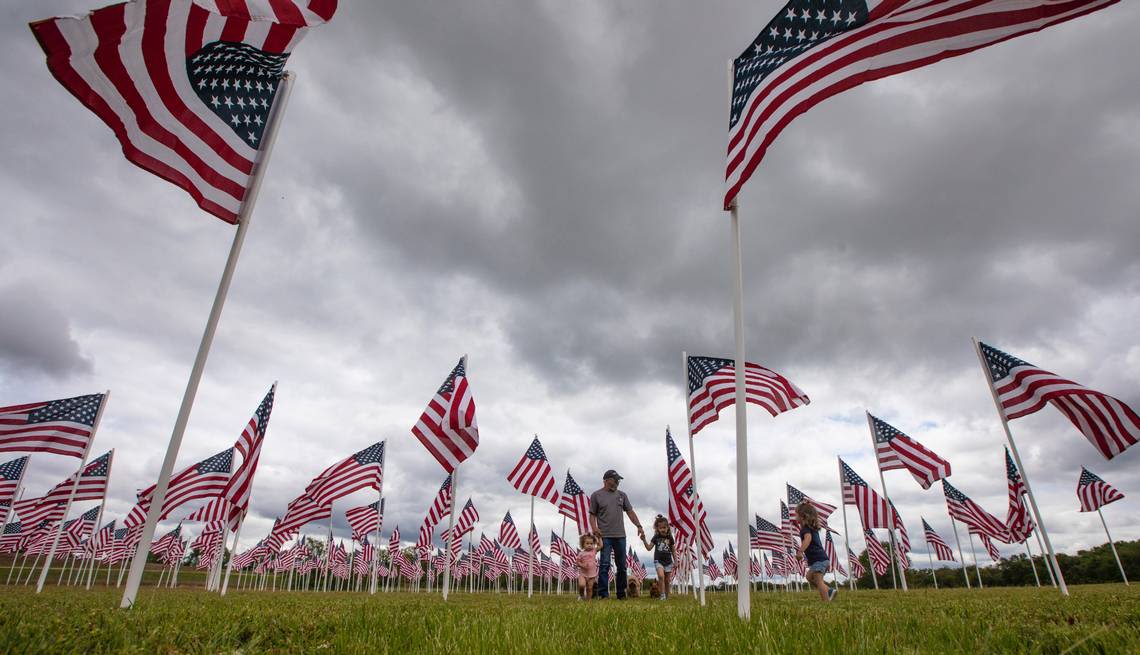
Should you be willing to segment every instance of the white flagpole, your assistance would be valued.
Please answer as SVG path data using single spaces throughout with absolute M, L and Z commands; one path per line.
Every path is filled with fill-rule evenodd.
M 235 529 L 234 536 L 233 545 L 231 549 L 231 556 L 227 563 L 225 575 L 223 576 L 220 592 L 220 596 L 225 596 L 228 589 L 228 584 L 233 567 L 233 562 L 234 558 L 238 553 L 240 534 L 244 523 L 245 513 L 243 512 Z
M 1123 582 L 1127 587 L 1129 583 L 1117 551 L 1106 523 L 1100 508 L 1098 506 L 1097 513 L 1101 520 L 1106 533 L 1110 547 L 1122 576 Z
M 91 433 L 82 456 L 80 465 L 75 476 L 63 515 L 56 527 L 55 534 L 42 571 L 38 580 L 36 594 L 41 593 L 47 578 L 49 570 L 54 558 L 62 531 L 63 525 L 71 508 L 73 501 L 78 489 L 81 475 L 87 464 L 87 460 L 99 426 L 103 412 L 109 399 L 110 390 L 107 390 L 102 398 L 93 423 Z
M 849 531 L 846 513 L 846 503 L 844 500 L 844 487 L 842 467 L 842 462 L 841 458 L 837 456 L 837 466 L 839 475 L 840 487 L 840 495 L 844 526 L 844 537 L 847 557 L 850 561 L 851 550 L 849 538 Z M 851 571 L 852 575 L 848 576 L 849 589 L 854 590 L 854 571 Z
M 904 592 L 908 591 L 905 575 L 901 568 L 897 563 L 898 551 L 894 530 L 894 509 L 889 497 L 882 468 L 875 436 L 874 426 L 869 412 L 865 411 L 873 450 L 875 454 L 877 466 L 885 498 L 888 503 L 888 508 L 891 514 L 888 518 L 891 524 L 888 528 L 891 550 L 891 569 L 892 581 L 894 585 L 896 578 L 896 565 L 899 569 L 898 576 L 901 580 L 901 585 Z
M 281 80 L 267 121 L 262 143 L 239 215 L 238 222 L 231 248 L 207 322 L 185 391 L 168 447 L 159 474 L 139 544 L 149 544 L 153 536 L 166 495 L 168 485 L 215 333 L 251 218 L 261 184 L 277 135 L 281 118 L 289 99 L 295 73 L 286 70 Z M 126 609 L 133 607 L 146 563 L 148 548 L 139 548 L 134 555 L 120 607 Z
M 450 541 L 453 537 L 453 530 L 455 523 L 455 504 L 458 493 L 458 473 L 459 465 L 457 465 L 451 474 L 451 490 L 449 516 L 449 525 L 445 542 L 444 565 L 444 571 L 442 587 L 442 597 L 444 601 L 448 600 L 451 572 L 451 562 Z M 463 361 L 466 362 L 466 354 Z
M 563 584 L 563 573 L 566 568 L 566 559 L 565 548 L 563 545 L 560 550 L 558 581 L 557 594 L 561 595 Z M 566 516 L 563 515 L 561 534 L 562 545 L 566 544 L 565 539 Z
M 386 474 L 386 457 L 388 446 L 385 439 L 383 443 L 383 449 L 381 459 L 381 479 L 378 487 L 377 514 L 376 542 L 373 548 L 373 555 L 371 565 L 371 571 L 370 594 L 376 594 L 378 584 L 377 577 L 377 565 L 379 556 L 379 552 L 381 533 L 381 527 L 383 519 L 383 481 Z
M 28 455 L 15 489 L 12 495 L 12 499 L 7 506 L 5 513 L 5 517 L 2 525 L 0 525 L 0 530 L 7 526 L 14 513 L 14 505 L 16 501 L 22 499 L 23 489 L 23 482 L 27 471 L 30 466 L 30 461 L 31 455 Z
M 1033 560 L 1033 555 L 1029 545 L 1029 541 L 1027 537 L 1024 542 L 1025 547 L 1027 552 L 1027 556 L 1035 579 L 1036 586 L 1039 587 L 1041 586 L 1040 579 L 1037 572 L 1035 564 Z
M 749 544 L 748 521 L 748 462 L 745 375 L 746 364 L 744 338 L 742 259 L 740 241 L 740 229 L 737 206 L 734 200 L 731 210 L 731 221 L 733 260 L 735 276 L 734 311 L 735 353 L 735 397 L 736 424 L 737 552 L 747 552 Z M 750 620 L 750 585 L 737 585 L 737 610 L 739 619 Z M 699 551 L 699 533 L 697 537 Z
M 973 342 L 988 387 L 991 392 L 992 397 L 1014 459 L 1022 477 L 1037 525 L 1044 540 L 1049 560 L 1055 572 L 1061 593 L 1065 596 L 1069 595 L 1068 589 L 1058 563 L 1041 514 L 1038 508 L 1026 469 L 1023 465 L 1010 431 L 1007 419 L 993 384 L 992 379 L 978 340 L 974 337 Z
M 534 552 L 533 544 L 528 544 L 531 550 L 530 556 L 528 559 L 528 598 L 533 597 L 533 569 L 534 561 L 538 554 Z M 530 530 L 534 530 L 534 497 L 532 494 L 530 504 Z M 528 530 L 528 542 L 530 532 Z
M 89 543 L 90 547 L 94 545 L 94 539 L 101 529 L 102 518 L 106 504 L 107 495 L 106 490 L 109 489 L 109 483 L 114 457 L 114 453 L 115 449 L 111 449 L 108 461 L 108 469 L 107 480 L 102 503 L 99 508 L 96 521 L 93 528 Z M 97 554 L 92 547 L 90 561 L 90 565 L 85 588 L 89 590 L 92 586 Z M 78 479 L 76 484 L 78 487 Z
M 1045 549 L 1041 539 L 1039 530 L 1035 529 L 1034 534 L 1038 542 L 1039 549 L 1042 553 L 1042 558 L 1044 566 L 1046 569 L 1050 579 L 1052 586 L 1057 587 L 1056 580 L 1052 568 L 1048 559 L 1045 555 Z
M 971 547 L 971 552 L 975 567 L 979 589 L 985 589 L 980 576 L 980 566 L 976 556 L 975 548 L 972 536 L 973 532 L 968 529 L 968 536 Z
M 936 574 L 933 563 L 932 555 L 931 550 L 928 543 L 928 559 L 930 564 L 932 576 L 934 583 L 935 589 L 938 589 L 938 586 Z
M 951 522 L 959 552 L 959 559 L 966 584 L 967 589 L 971 589 L 971 584 L 968 576 L 968 572 L 965 561 L 955 521 L 951 516 Z
M 700 497 L 696 477 L 695 454 L 691 422 L 689 418 L 688 363 L 689 358 L 685 350 L 682 354 L 683 364 L 683 400 L 685 404 L 686 422 L 688 434 L 690 457 L 689 464 L 691 471 L 694 496 L 694 518 L 696 525 L 693 543 L 697 553 L 697 560 L 702 557 L 700 537 L 700 516 L 696 513 L 696 509 L 700 504 Z M 703 567 L 697 566 L 698 572 L 699 598 L 701 607 L 706 605 Z

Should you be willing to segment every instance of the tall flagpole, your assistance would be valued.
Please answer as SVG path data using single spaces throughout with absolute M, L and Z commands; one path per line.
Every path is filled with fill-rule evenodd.
M 383 481 L 386 474 L 386 456 L 388 448 L 387 444 L 385 440 L 381 457 L 381 478 L 378 488 L 376 542 L 373 551 L 373 556 L 371 564 L 371 573 L 370 594 L 376 594 L 378 584 L 377 577 L 377 566 L 379 555 L 379 550 L 381 535 L 381 527 L 383 519 Z
M 107 491 L 112 470 L 115 449 L 111 449 L 108 464 L 107 479 L 103 499 L 98 511 L 96 521 L 90 538 L 89 545 L 94 545 L 94 539 L 101 527 L 104 510 L 106 505 Z M 91 560 L 85 589 L 91 589 L 96 561 L 96 553 L 92 548 Z M 75 485 L 78 486 L 78 479 Z
M 688 431 L 690 458 L 689 462 L 692 478 L 694 497 L 694 510 L 701 505 L 696 476 L 694 443 L 691 422 L 689 415 L 689 403 L 688 378 L 689 358 L 687 352 L 683 351 L 682 355 L 683 363 L 683 398 L 686 408 L 686 423 Z M 695 530 L 693 545 L 697 553 L 697 559 L 700 560 L 703 555 L 700 538 L 700 516 L 694 514 L 694 518 L 697 524 Z M 706 606 L 705 595 L 704 572 L 702 566 L 698 566 L 699 601 L 701 606 Z
M 932 576 L 934 583 L 935 589 L 938 589 L 938 586 L 936 574 L 933 563 L 932 554 L 928 543 L 928 559 L 930 564 Z
M 120 608 L 127 609 L 134 605 L 142 578 L 151 541 L 165 500 L 169 482 L 210 349 L 251 218 L 263 177 L 277 136 L 281 118 L 289 98 L 295 74 L 287 70 L 282 78 L 266 123 L 262 147 L 259 151 L 245 199 L 242 204 L 232 245 L 206 325 L 185 391 L 166 454 L 163 461 L 139 542 L 141 547 L 137 549 L 132 561 L 125 591 L 120 604 Z
M 1129 582 L 1116 549 L 1107 525 L 1100 508 L 1098 506 L 1097 513 L 1101 520 L 1106 533 L 1110 547 L 1122 576 L 1123 581 L 1126 586 L 1128 586 Z
M 837 455 L 837 467 L 839 472 L 841 508 L 842 507 L 844 526 L 844 536 L 847 556 L 850 560 L 851 550 L 849 539 L 849 531 L 846 513 L 846 503 L 844 500 L 844 485 L 842 469 L 842 460 Z M 851 590 L 854 590 L 854 575 L 848 577 L 849 586 Z
M 980 576 L 980 566 L 976 556 L 975 548 L 972 536 L 973 532 L 968 529 L 968 536 L 971 547 L 971 552 L 975 567 L 979 589 L 985 589 Z
M 733 261 L 735 276 L 734 311 L 735 359 L 736 466 L 737 510 L 737 552 L 748 552 L 749 543 L 748 522 L 748 462 L 745 375 L 746 364 L 744 338 L 742 258 L 740 240 L 740 228 L 737 205 L 734 199 L 731 209 L 731 221 Z M 738 618 L 750 620 L 750 585 L 737 585 L 737 602 Z
M 79 486 L 81 476 L 87 464 L 87 460 L 99 426 L 103 412 L 109 399 L 110 390 L 107 390 L 102 398 L 94 419 L 90 436 L 82 456 L 80 465 L 75 476 L 68 498 L 63 515 L 56 527 L 55 534 L 42 571 L 38 580 L 36 594 L 41 593 L 47 578 L 49 570 L 54 558 L 62 531 L 63 524 L 66 520 Z
M 967 589 L 971 589 L 971 584 L 968 576 L 968 572 L 964 558 L 960 540 L 956 526 L 955 520 L 951 517 L 951 522 L 959 552 L 959 559 L 966 584 Z
M 1000 419 L 1015 462 L 1021 474 L 1040 533 L 1044 540 L 1049 560 L 1056 575 L 1056 580 L 1063 596 L 1068 596 L 1069 592 L 1055 555 L 1042 515 L 1039 509 L 1025 468 L 1022 463 L 1017 448 L 1010 431 L 1007 418 L 999 399 L 978 340 L 974 337 L 973 342 L 981 367 Z
M 1040 579 L 1033 559 L 1033 555 L 1029 545 L 1029 540 L 1027 536 L 1024 542 L 1025 547 L 1027 552 L 1027 556 L 1035 579 L 1036 586 L 1040 588 L 1041 584 Z
M 876 441 L 874 426 L 869 413 L 865 411 L 873 450 L 875 454 L 877 466 L 885 498 L 887 500 L 890 511 L 888 531 L 892 551 L 891 556 L 892 563 L 891 568 L 892 580 L 893 584 L 895 580 L 896 565 L 898 569 L 898 576 L 901 580 L 901 585 L 904 592 L 908 591 L 906 578 L 901 566 L 897 561 L 899 556 L 894 529 L 895 508 L 890 501 Z
M 528 598 L 533 597 L 533 569 L 534 561 L 537 556 L 532 545 L 528 543 L 532 551 L 528 560 Z M 532 494 L 530 504 L 530 525 L 529 530 L 536 531 L 534 520 L 534 501 L 535 497 Z M 528 531 L 528 540 L 530 533 Z
M 442 597 L 444 601 L 448 600 L 451 572 L 451 563 L 450 540 L 454 538 L 453 534 L 453 530 L 456 518 L 454 510 L 456 500 L 458 493 L 458 470 L 461 466 L 457 465 L 451 474 L 451 492 L 449 514 L 449 525 L 445 542 L 444 565 L 444 571 L 442 587 Z M 464 369 L 466 369 L 466 354 L 464 357 Z

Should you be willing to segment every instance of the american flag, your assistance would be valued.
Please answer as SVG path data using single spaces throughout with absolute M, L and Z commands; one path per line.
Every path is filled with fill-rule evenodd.
M 377 501 L 363 506 L 349 508 L 345 513 L 346 519 L 352 531 L 353 538 L 362 542 L 367 539 L 367 535 L 378 532 L 381 526 L 383 513 L 381 501 Z
M 733 577 L 738 577 L 738 560 L 735 552 L 730 542 L 726 550 L 722 552 L 723 569 L 726 576 Z
M 887 573 L 890 565 L 890 559 L 888 554 L 876 537 L 872 531 L 868 529 L 864 532 L 867 549 L 874 570 L 877 575 L 883 575 Z
M 849 565 L 851 569 L 852 576 L 857 578 L 865 575 L 866 571 L 861 562 L 858 556 L 849 551 L 848 555 Z
M 786 538 L 781 533 L 778 527 L 771 522 L 764 519 L 757 514 L 755 518 L 756 542 L 754 548 L 761 550 L 781 551 L 786 546 Z
M 991 539 L 985 534 L 978 533 L 980 539 L 988 554 L 994 562 L 1000 561 L 1000 553 Z
M 880 469 L 882 471 L 905 468 L 924 489 L 928 489 L 937 480 L 948 477 L 952 472 L 949 462 L 887 423 L 868 413 Z
M 940 561 L 956 561 L 952 551 L 946 543 L 924 519 L 922 519 L 926 542 L 933 550 L 934 558 Z
M 1009 541 L 1008 530 L 1004 522 L 995 517 L 954 487 L 945 478 L 942 482 L 948 510 L 951 517 L 961 521 L 967 525 L 972 532 L 992 537 L 1001 541 Z
M 724 205 L 729 210 L 740 190 L 758 166 L 772 142 L 793 119 L 821 101 L 863 83 L 907 71 L 1041 29 L 1112 4 L 1117 0 L 836 0 L 827 4 L 811 0 L 791 0 L 734 62 Z
M 806 501 L 816 508 L 825 526 L 826 520 L 838 507 L 813 499 L 807 496 L 801 491 L 786 482 L 786 486 L 789 506 L 795 507 Z
M 235 224 L 258 156 L 264 129 L 288 55 L 311 26 L 330 20 L 336 7 L 335 0 L 253 0 L 189 2 L 145 0 L 108 6 L 80 18 L 51 18 L 30 25 L 47 57 L 48 67 L 57 80 L 115 133 L 128 160 L 186 190 L 204 211 Z
M 978 343 L 989 372 L 990 379 L 1006 418 L 1010 420 L 1036 412 L 1049 403 L 1063 413 L 1106 459 L 1111 459 L 1140 440 L 1140 416 L 1127 405 L 1117 399 L 1055 375 L 983 343 Z
M 450 541 L 452 554 L 458 553 L 463 535 L 473 531 L 474 527 L 480 516 L 470 497 L 466 502 L 459 515 L 453 528 L 452 537 Z
M 706 565 L 706 569 L 710 580 L 715 580 L 723 576 L 720 569 L 717 565 L 713 557 L 709 557 Z
M 844 504 L 854 504 L 859 512 L 860 518 L 865 528 L 891 528 L 890 509 L 885 499 L 874 491 L 847 463 L 840 459 L 843 499 Z
M 233 507 L 224 497 L 219 496 L 214 498 L 207 503 L 184 518 L 183 521 L 198 521 L 209 523 L 229 521 L 231 517 L 235 518 L 241 514 L 232 511 Z M 229 523 L 231 528 L 235 528 L 237 523 L 234 521 Z
M 101 558 L 105 558 L 109 557 L 114 538 L 116 521 L 112 520 L 103 526 L 99 531 L 95 533 L 89 544 L 88 551 L 93 557 Z
M 23 536 L 22 531 L 22 524 L 20 521 L 5 523 L 2 533 L 0 533 L 0 553 L 14 553 Z
M 847 576 L 846 570 L 843 567 L 838 557 L 836 548 L 834 544 L 831 531 L 826 531 L 825 551 L 828 556 L 831 569 L 841 575 Z
M 773 567 L 767 556 L 763 553 L 761 553 L 761 559 L 763 564 L 765 577 L 770 579 L 773 577 L 774 573 Z
M 466 356 L 464 356 L 445 380 L 428 404 L 425 410 L 411 431 L 450 475 L 462 461 L 472 455 L 478 446 L 479 437 L 474 404 L 465 370 L 466 366 Z
M 54 502 L 45 502 L 42 497 L 27 499 L 13 502 L 13 509 L 25 525 L 36 525 L 46 520 L 54 522 L 62 519 L 67 505 L 66 501 Z
M 0 507 L 4 507 L 9 506 L 14 499 L 26 468 L 30 456 L 24 456 L 0 464 Z
M 102 505 L 87 510 L 78 518 L 65 522 L 62 532 L 64 547 L 64 552 L 72 552 L 86 539 L 92 534 Z
M 1102 506 L 1124 498 L 1122 493 L 1082 466 L 1081 473 L 1077 487 L 1077 492 L 1082 512 L 1096 511 Z
M 435 531 L 435 524 L 431 523 L 426 517 L 420 527 L 416 544 L 416 550 L 422 554 L 428 552 L 432 549 Z
M 233 458 L 233 448 L 231 447 L 187 468 L 170 479 L 159 520 L 166 518 L 176 509 L 189 501 L 213 497 L 222 493 L 229 481 Z M 137 494 L 138 502 L 125 520 L 127 527 L 144 523 L 156 486 L 153 485 Z
M 507 511 L 501 523 L 500 530 L 499 541 L 503 547 L 514 549 L 521 548 L 521 540 L 515 524 L 511 516 L 510 511 Z
M 106 394 L 93 394 L 71 398 L 4 407 L 0 407 L 0 452 L 43 452 L 83 458 L 93 437 L 94 424 Z
M 508 475 L 507 479 L 515 489 L 524 494 L 539 497 L 557 506 L 559 501 L 556 483 L 551 466 L 537 436 L 536 436 L 522 457 Z
M 162 558 L 172 548 L 176 542 L 181 544 L 181 531 L 182 525 L 180 522 L 177 527 L 153 542 L 150 549 L 155 556 Z
M 780 528 L 781 532 L 785 537 L 785 545 L 794 543 L 795 537 L 795 531 L 793 521 L 788 507 L 782 499 L 780 502 L 781 512 L 781 524 Z
M 284 536 L 286 540 L 298 532 L 304 526 L 311 522 L 322 521 L 331 517 L 332 513 L 332 508 L 331 504 L 322 505 L 315 503 L 308 495 L 302 494 L 287 505 L 285 514 L 272 530 L 271 535 L 276 534 Z
M 904 554 L 910 552 L 911 548 L 908 534 L 901 516 L 893 504 L 893 501 L 889 501 L 889 505 L 892 517 L 893 517 L 892 526 L 897 532 L 898 538 L 898 548 L 900 552 Z
M 112 460 L 113 451 L 109 451 L 86 465 L 81 471 L 58 484 L 43 497 L 44 502 L 67 502 L 75 487 L 75 495 L 72 502 L 102 499 L 106 492 Z M 78 486 L 75 482 L 78 475 Z
M 434 525 L 450 514 L 452 502 L 452 478 L 450 473 L 443 482 L 437 494 L 429 508 L 425 521 Z
M 688 356 L 689 421 L 692 435 L 696 435 L 702 428 L 718 419 L 720 410 L 735 404 L 735 364 L 733 359 L 717 358 L 702 356 Z M 746 362 L 745 383 L 746 402 L 761 406 L 773 416 L 809 403 L 809 398 L 799 388 L 779 374 L 755 363 Z
M 670 430 L 666 430 L 667 472 L 669 491 L 669 501 L 668 508 L 670 524 L 676 528 L 679 542 L 689 544 L 696 542 L 699 534 L 699 545 L 702 556 L 710 552 L 713 546 L 712 536 L 707 525 L 707 516 L 703 503 L 697 496 L 691 471 L 672 438 Z
M 532 522 L 528 536 L 528 545 L 534 553 L 542 553 L 542 545 L 536 528 L 533 522 Z
M 552 555 L 557 554 L 563 561 L 572 556 L 574 549 L 553 531 L 551 531 L 550 542 L 550 550 Z
M 574 520 L 577 526 L 579 535 L 590 533 L 588 505 L 588 498 L 584 491 L 575 481 L 568 470 L 565 484 L 560 497 L 558 508 L 560 514 Z
M 388 548 L 390 555 L 399 551 L 400 549 L 400 533 L 398 525 L 394 527 L 394 528 L 390 536 Z
M 234 446 L 243 458 L 242 463 L 232 475 L 223 494 L 232 507 L 235 515 L 230 519 L 235 521 L 247 511 L 249 503 L 253 480 L 259 461 L 260 454 L 274 402 L 276 383 L 274 383 L 243 430 Z
M 1027 493 L 1027 489 L 1013 460 L 1007 447 L 1005 451 L 1005 456 L 1007 475 L 1008 499 L 1009 504 L 1007 514 L 1006 523 L 1011 543 L 1022 543 L 1029 538 L 1036 526 L 1027 506 L 1024 497 Z
M 319 505 L 330 504 L 337 499 L 364 488 L 379 489 L 383 477 L 382 465 L 385 443 L 381 441 L 368 447 L 329 467 L 314 479 L 306 488 L 305 493 Z
M 375 549 L 369 542 L 366 535 L 364 539 L 361 543 L 361 551 L 355 551 L 354 567 L 353 565 L 354 572 L 360 575 L 369 575 L 371 571 L 372 563 L 375 556 Z

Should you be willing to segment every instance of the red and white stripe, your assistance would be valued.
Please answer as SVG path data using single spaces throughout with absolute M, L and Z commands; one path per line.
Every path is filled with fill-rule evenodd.
M 524 494 L 541 498 L 553 504 L 558 505 L 559 495 L 555 478 L 550 464 L 536 436 L 527 450 L 507 476 L 507 480 L 515 489 Z
M 47 57 L 48 68 L 64 87 L 100 118 L 115 133 L 128 160 L 186 190 L 202 209 L 230 223 L 236 223 L 258 154 L 205 105 L 192 88 L 186 71 L 187 57 L 214 41 L 242 42 L 269 53 L 290 53 L 311 25 L 331 18 L 336 2 L 301 3 L 287 0 L 184 2 L 169 0 L 148 0 L 108 6 L 77 18 L 51 18 L 30 25 Z M 287 22 L 274 22 L 284 16 Z
M 63 518 L 66 505 L 66 501 L 56 502 L 45 502 L 42 497 L 24 499 L 13 503 L 13 510 L 19 518 L 21 523 L 25 526 L 25 532 L 27 532 L 27 526 L 35 526 L 46 520 L 57 521 Z
M 500 529 L 499 541 L 503 547 L 514 549 L 521 548 L 521 539 L 516 526 L 508 511 L 501 524 Z
M 926 543 L 933 549 L 934 559 L 941 561 L 956 561 L 951 549 L 943 539 L 923 519 L 924 528 Z
M 868 81 L 894 75 L 1057 24 L 1113 4 L 1118 0 L 885 0 L 872 2 L 867 24 L 840 35 L 789 60 L 766 77 L 751 93 L 735 125 L 730 129 L 727 153 L 725 210 L 730 208 L 744 183 L 749 179 L 775 138 L 795 118 L 823 100 Z
M 4 407 L 0 407 L 0 452 L 45 452 L 67 456 L 83 458 L 92 439 L 93 426 L 73 421 L 61 420 L 28 423 L 29 415 L 33 412 L 57 401 L 47 401 Z
M 805 393 L 783 376 L 758 364 L 746 362 L 745 381 L 746 402 L 763 407 L 773 416 L 809 403 L 810 399 Z M 735 404 L 735 364 L 729 364 L 703 379 L 701 386 L 689 394 L 689 422 L 694 436 L 705 426 L 717 420 L 720 410 Z
M 346 519 L 352 530 L 353 538 L 359 541 L 364 541 L 369 534 L 375 533 L 381 528 L 382 516 L 377 507 L 377 503 L 372 503 L 367 505 L 351 508 L 345 511 Z
M 990 537 L 985 534 L 975 532 L 979 537 L 988 554 L 995 563 L 1001 560 L 1000 553 Z
M 1073 424 L 1106 459 L 1111 459 L 1140 440 L 1140 417 L 1132 408 L 1115 398 L 1093 390 L 1034 366 L 1026 365 L 1011 368 L 1008 376 L 993 383 L 1005 416 L 1010 420 L 1034 413 L 1050 403 L 1067 417 Z
M 1123 499 L 1124 495 L 1106 482 L 1082 467 L 1082 475 L 1078 482 L 1077 495 L 1080 502 L 1081 512 L 1096 511 L 1104 505 Z
M 558 510 L 560 514 L 575 521 L 579 535 L 583 535 L 590 532 L 588 507 L 589 503 L 588 497 L 575 482 L 573 487 L 577 487 L 577 493 L 569 493 L 569 489 L 573 480 L 568 470 L 567 481 L 559 498 Z
M 67 502 L 70 497 L 75 502 L 91 500 L 101 500 L 105 495 L 107 488 L 110 470 L 110 460 L 113 455 L 113 450 L 87 464 L 84 469 L 58 484 L 42 498 L 42 502 Z M 95 470 L 103 466 L 102 457 L 108 457 L 107 474 L 95 474 Z M 73 487 L 76 495 L 71 496 Z M 78 484 L 74 483 L 78 476 Z
M 228 484 L 232 468 L 232 447 L 230 453 L 230 470 L 199 472 L 198 468 L 203 462 L 194 463 L 170 479 L 159 520 L 167 518 L 174 510 L 191 501 L 206 498 L 212 498 L 222 493 Z M 152 485 L 137 494 L 138 502 L 132 509 L 125 521 L 126 528 L 145 522 L 156 485 Z M 219 457 L 227 451 L 223 451 L 202 462 Z
M 877 538 L 869 529 L 865 533 L 865 540 L 869 557 L 873 566 L 874 571 L 878 575 L 885 575 L 889 569 L 890 557 Z
M 376 448 L 384 449 L 384 441 L 356 453 L 329 467 L 310 482 L 304 492 L 319 505 L 330 504 L 337 499 L 362 489 L 379 489 L 383 479 L 383 469 L 379 460 L 361 464 L 359 460 L 361 454 Z
M 225 521 L 234 516 L 233 507 L 224 497 L 216 497 L 207 503 L 187 516 L 183 521 L 200 521 L 208 524 Z M 231 529 L 236 527 L 236 520 L 229 525 Z
M 479 439 L 474 402 L 465 372 L 467 359 L 465 355 L 430 401 L 412 430 L 413 435 L 422 443 L 448 473 L 452 473 L 459 464 L 473 454 L 478 447 Z
M 235 521 L 246 513 L 249 505 L 253 481 L 259 462 L 260 455 L 275 395 L 276 383 L 274 383 L 257 410 L 246 425 L 235 444 L 235 448 L 244 460 L 231 477 L 223 494 L 236 515 L 233 519 Z M 264 411 L 264 417 L 258 416 Z

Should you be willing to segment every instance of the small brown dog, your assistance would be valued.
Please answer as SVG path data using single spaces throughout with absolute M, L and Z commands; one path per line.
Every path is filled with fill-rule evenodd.
M 632 598 L 636 598 L 640 596 L 640 587 L 639 583 L 635 580 L 629 580 L 627 586 L 627 597 Z
M 659 598 L 661 595 L 661 591 L 659 582 L 655 580 L 651 583 L 650 588 L 650 596 L 653 598 Z

